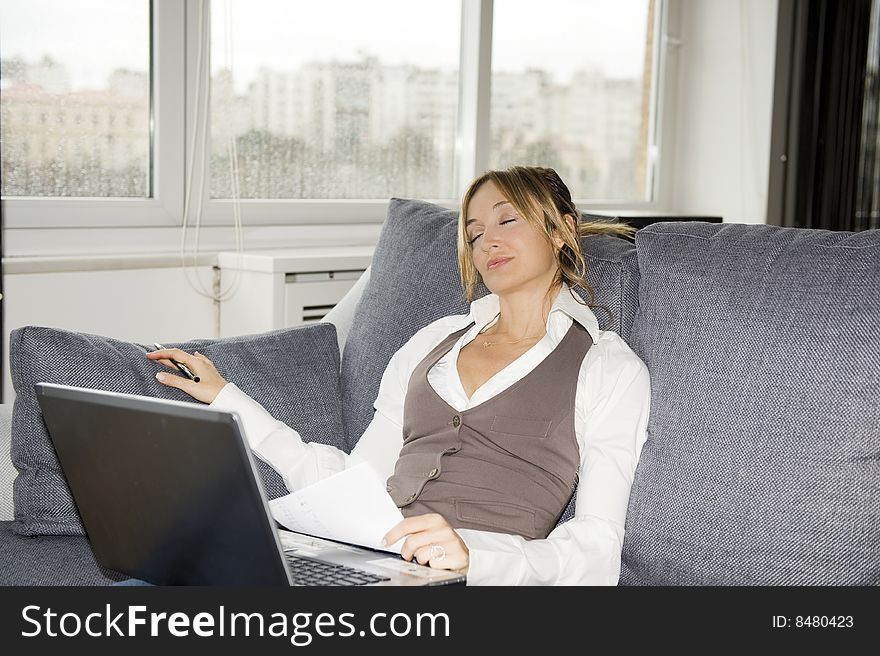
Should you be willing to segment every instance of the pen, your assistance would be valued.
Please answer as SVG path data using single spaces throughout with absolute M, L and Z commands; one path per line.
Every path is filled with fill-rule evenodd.
M 182 373 L 188 378 L 192 380 L 197 383 L 200 382 L 200 377 L 194 375 L 189 369 L 186 365 L 173 359 L 170 359 L 173 365 Z M 158 350 L 166 349 L 165 347 L 158 343 L 154 343 L 154 347 Z

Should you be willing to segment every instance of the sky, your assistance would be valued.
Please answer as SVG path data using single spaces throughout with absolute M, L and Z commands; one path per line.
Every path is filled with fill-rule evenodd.
M 374 55 L 384 64 L 410 63 L 420 67 L 455 70 L 459 63 L 460 0 L 214 0 L 212 9 L 213 69 L 232 66 L 238 87 L 246 84 L 262 65 L 277 70 L 294 70 L 307 61 L 335 59 L 342 61 L 360 60 L 364 54 Z M 632 77 L 642 74 L 647 0 L 494 0 L 493 69 L 514 72 L 536 67 L 553 72 L 557 82 L 565 83 L 575 70 L 598 65 L 610 77 Z M 145 70 L 148 48 L 148 0 L 0 0 L 0 57 L 18 56 L 33 62 L 48 54 L 68 66 L 74 88 L 102 88 L 109 73 L 116 68 Z M 232 37 L 231 60 L 226 45 L 229 33 Z

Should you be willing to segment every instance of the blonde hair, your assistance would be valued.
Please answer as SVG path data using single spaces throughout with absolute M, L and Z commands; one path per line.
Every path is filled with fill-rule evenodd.
M 551 244 L 553 236 L 562 239 L 564 245 L 556 251 L 558 270 L 551 289 L 556 289 L 565 281 L 570 287 L 581 286 L 592 300 L 587 305 L 592 307 L 596 300 L 594 291 L 586 278 L 586 265 L 580 245 L 580 236 L 607 234 L 632 238 L 636 230 L 629 225 L 602 221 L 584 221 L 572 200 L 570 191 L 553 168 L 515 166 L 505 170 L 487 171 L 472 181 L 462 198 L 458 226 L 458 258 L 460 278 L 467 301 L 472 301 L 480 277 L 473 263 L 471 247 L 466 229 L 467 209 L 477 190 L 488 181 L 492 181 L 520 215 Z M 572 218 L 574 226 L 566 220 L 566 215 Z M 598 305 L 612 315 L 607 307 Z

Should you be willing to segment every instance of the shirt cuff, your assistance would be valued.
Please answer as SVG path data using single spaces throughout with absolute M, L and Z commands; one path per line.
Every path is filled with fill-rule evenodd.
M 468 548 L 469 564 L 466 583 L 471 586 L 484 585 L 517 585 L 522 581 L 523 554 L 516 542 L 523 539 L 512 535 L 469 529 L 455 529 L 456 532 Z

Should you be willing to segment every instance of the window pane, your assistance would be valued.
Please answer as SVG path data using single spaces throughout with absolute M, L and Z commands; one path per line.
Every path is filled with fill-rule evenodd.
M 211 187 L 212 198 L 231 197 L 230 154 L 233 142 L 237 151 L 241 198 L 375 199 L 402 196 L 440 199 L 454 197 L 452 178 L 458 91 L 460 3 L 425 0 L 330 0 L 306 3 L 283 0 L 216 0 L 212 1 Z
M 2 194 L 6 196 L 101 197 L 145 197 L 150 195 L 150 76 L 149 0 L 0 0 L 0 99 L 2 142 Z
M 653 0 L 544 0 L 537 11 L 532 0 L 496 0 L 494 7 L 491 103 L 491 168 L 502 168 L 517 164 L 555 167 L 576 196 L 593 200 L 643 201 L 651 199 L 646 189 L 653 28 Z

